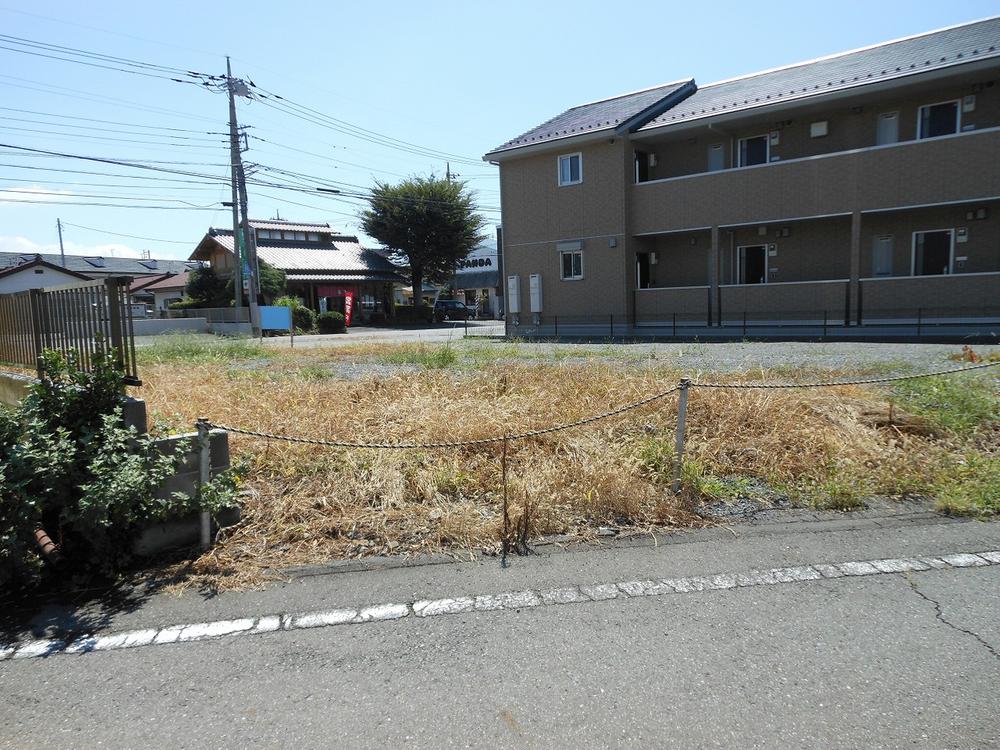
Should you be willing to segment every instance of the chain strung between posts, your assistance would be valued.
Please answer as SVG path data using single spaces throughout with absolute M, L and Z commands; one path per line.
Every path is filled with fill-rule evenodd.
M 253 437 L 320 446 L 345 448 L 400 449 L 441 449 L 488 445 L 530 438 L 574 428 L 615 416 L 636 409 L 663 398 L 680 390 L 681 386 L 677 385 L 667 390 L 617 408 L 572 422 L 510 435 L 460 441 L 426 442 L 396 442 L 369 443 L 318 439 L 290 436 L 244 429 L 206 421 L 208 427 Z M 806 383 L 706 383 L 690 382 L 689 388 L 738 389 L 784 389 L 830 387 L 877 384 L 960 373 L 1000 366 L 1000 362 L 987 362 L 959 368 L 914 374 L 842 381 L 825 381 Z
M 691 387 L 728 389 L 780 389 L 825 387 L 876 384 L 931 377 L 970 371 L 998 366 L 1000 361 L 978 364 L 945 370 L 923 373 L 844 381 L 825 381 L 805 383 L 704 383 L 692 382 Z
M 572 422 L 510 435 L 460 441 L 433 442 L 421 443 L 416 442 L 398 443 L 367 443 L 318 439 L 289 436 L 237 428 L 212 422 L 206 422 L 209 427 L 247 436 L 291 442 L 342 448 L 405 449 L 432 449 L 455 448 L 493 444 L 529 438 L 570 429 L 618 415 L 636 409 L 663 398 L 679 390 L 680 386 L 674 386 L 667 390 L 621 407 Z

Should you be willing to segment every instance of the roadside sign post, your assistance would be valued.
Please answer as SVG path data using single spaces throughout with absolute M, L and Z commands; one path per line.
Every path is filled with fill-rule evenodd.
M 290 347 L 294 348 L 294 330 L 292 314 L 292 308 L 284 306 L 259 306 L 261 339 L 265 330 L 277 330 L 288 331 L 290 334 Z

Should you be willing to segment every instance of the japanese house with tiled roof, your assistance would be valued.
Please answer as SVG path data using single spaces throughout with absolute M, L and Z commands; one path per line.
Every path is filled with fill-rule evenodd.
M 483 156 L 500 167 L 509 332 L 517 334 L 568 332 L 572 324 L 609 326 L 615 333 L 664 332 L 677 323 L 710 329 L 737 323 L 824 325 L 857 335 L 882 326 L 932 322 L 995 328 L 1000 318 L 1000 18 L 992 18 L 703 86 L 689 79 L 574 107 Z
M 302 223 L 279 220 L 251 220 L 250 224 L 255 233 L 258 259 L 286 273 L 288 292 L 318 312 L 337 311 L 358 322 L 367 322 L 374 316 L 392 315 L 392 284 L 403 282 L 399 269 L 379 253 L 361 246 L 356 236 L 341 234 L 325 223 Z M 192 260 L 209 261 L 218 274 L 227 276 L 233 273 L 233 233 L 231 229 L 210 228 L 191 256 Z

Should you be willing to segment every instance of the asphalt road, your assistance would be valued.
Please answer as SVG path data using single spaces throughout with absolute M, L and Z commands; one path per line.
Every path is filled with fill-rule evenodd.
M 429 747 L 930 748 L 994 748 L 1000 746 L 996 712 L 1000 670 L 1000 565 L 813 580 L 652 596 L 403 619 L 71 655 L 0 662 L 0 747 Z M 354 570 L 348 564 L 312 571 L 268 590 L 203 599 L 195 595 L 159 596 L 107 616 L 106 632 L 130 628 L 444 596 L 655 577 L 704 575 L 757 568 L 1000 549 L 1000 525 L 952 521 L 920 512 L 850 516 L 790 514 L 765 523 L 565 552 L 548 548 L 501 571 L 495 560 Z M 34 636 L 51 633 L 59 614 L 51 608 L 36 614 Z

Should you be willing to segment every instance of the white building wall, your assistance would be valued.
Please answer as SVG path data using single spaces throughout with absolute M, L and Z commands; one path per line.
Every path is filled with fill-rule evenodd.
M 56 269 L 35 266 L 27 268 L 21 271 L 11 273 L 0 278 L 0 293 L 13 293 L 35 288 L 74 283 L 81 283 L 81 279 Z

